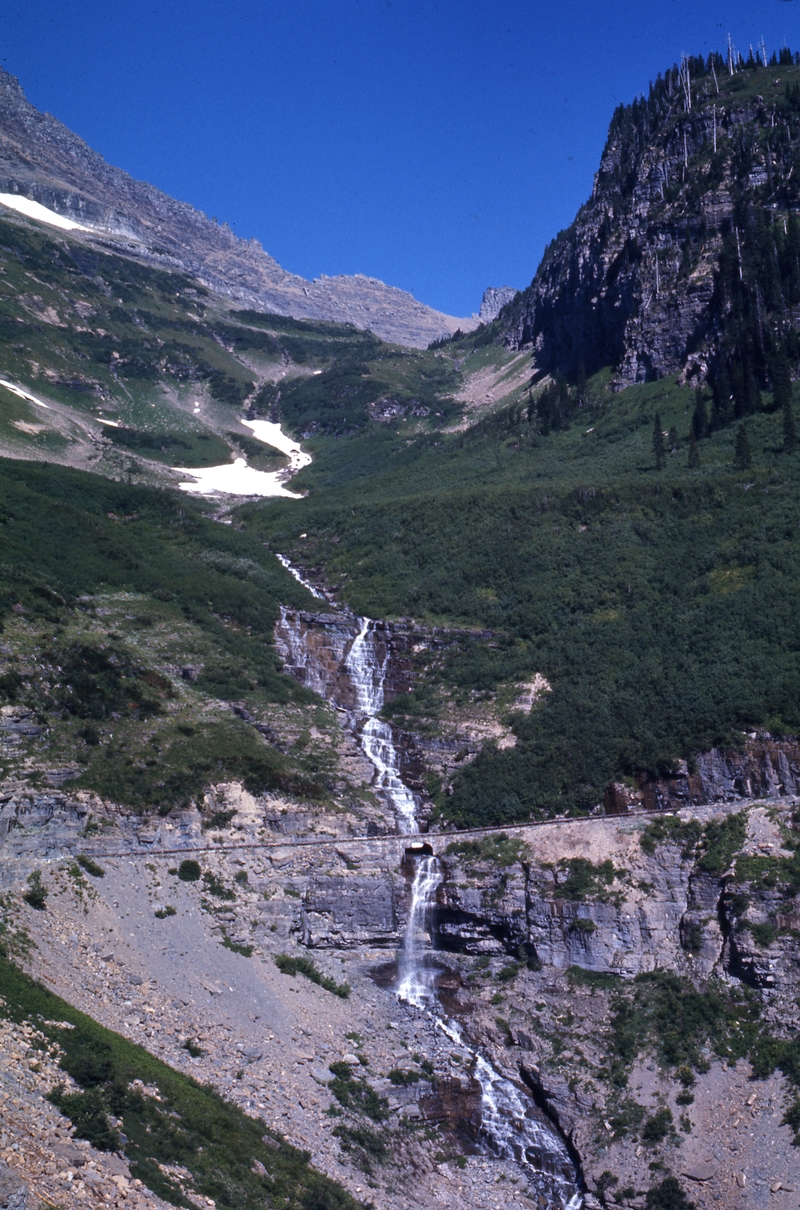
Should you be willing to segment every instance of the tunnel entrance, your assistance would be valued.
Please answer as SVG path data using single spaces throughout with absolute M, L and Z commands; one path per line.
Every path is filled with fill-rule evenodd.
M 422 841 L 415 841 L 406 847 L 405 852 L 405 858 L 408 859 L 423 856 L 434 856 L 434 850 L 430 843 Z

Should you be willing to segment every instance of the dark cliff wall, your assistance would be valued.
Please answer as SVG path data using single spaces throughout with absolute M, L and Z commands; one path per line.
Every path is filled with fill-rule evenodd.
M 773 343 L 797 323 L 796 226 L 789 217 L 800 201 L 800 70 L 786 53 L 780 64 L 743 66 L 731 76 L 721 58 L 688 60 L 688 97 L 683 73 L 675 67 L 651 87 L 649 96 L 615 111 L 590 200 L 547 250 L 531 286 L 506 306 L 499 320 L 505 342 L 515 347 L 531 344 L 540 370 L 577 376 L 581 363 L 589 374 L 608 364 L 616 367 L 619 386 L 681 373 L 703 379 L 720 352 L 742 340 L 736 325 L 752 326 L 766 366 Z M 726 284 L 725 259 L 734 259 L 731 276 L 741 298 Z

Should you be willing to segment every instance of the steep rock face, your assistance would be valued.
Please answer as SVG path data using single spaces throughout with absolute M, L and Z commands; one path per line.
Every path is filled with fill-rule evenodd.
M 455 319 L 419 303 L 410 294 L 363 275 L 327 277 L 309 281 L 285 271 L 255 239 L 239 240 L 226 224 L 219 225 L 188 204 L 176 200 L 112 166 L 52 116 L 40 113 L 28 102 L 17 79 L 0 69 L 0 192 L 21 194 L 97 230 L 97 235 L 121 251 L 190 273 L 220 294 L 252 307 L 285 315 L 354 324 L 393 342 L 423 348 L 436 338 L 476 327 L 477 317 Z
M 481 323 L 488 323 L 494 320 L 499 314 L 502 308 L 514 298 L 517 293 L 516 289 L 506 286 L 501 287 L 490 287 L 485 290 L 479 312 L 479 319 Z
M 361 946 L 396 946 L 400 941 L 398 901 L 398 890 L 389 876 L 334 876 L 311 882 L 304 898 L 302 917 L 302 942 L 310 948 L 332 948 L 355 949 Z
M 317 613 L 283 610 L 275 629 L 276 648 L 287 673 L 340 708 L 350 711 L 357 707 L 356 692 L 346 662 L 347 656 L 360 629 L 361 620 L 354 615 L 341 613 Z M 372 633 L 376 658 L 385 670 L 384 691 L 387 701 L 411 688 L 409 655 L 416 636 L 414 629 L 379 621 L 373 624 Z
M 755 245 L 746 211 L 772 213 L 797 207 L 794 167 L 799 135 L 794 94 L 798 72 L 793 64 L 744 70 L 730 78 L 720 59 L 714 67 L 692 59 L 688 101 L 681 73 L 675 68 L 651 88 L 650 97 L 616 110 L 591 195 L 571 225 L 549 245 L 530 287 L 507 306 L 500 321 L 505 341 L 513 347 L 532 345 L 539 369 L 572 375 L 614 365 L 617 386 L 679 374 L 703 378 L 719 347 L 730 318 L 730 304 L 717 291 L 715 277 L 727 235 L 740 269 Z M 753 323 L 762 329 L 770 305 L 762 289 Z
M 675 809 L 696 804 L 728 803 L 755 798 L 776 799 L 800 795 L 800 743 L 795 739 L 774 738 L 766 734 L 750 736 L 741 750 L 713 749 L 696 757 L 694 772 L 690 772 L 685 762 L 681 762 L 673 776 L 656 778 L 643 774 L 636 778 L 636 788 L 615 783 L 606 790 L 604 805 L 607 814 L 624 814 L 627 810 L 642 807 L 648 810 Z

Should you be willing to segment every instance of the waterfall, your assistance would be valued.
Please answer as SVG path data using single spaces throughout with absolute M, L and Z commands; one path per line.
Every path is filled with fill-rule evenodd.
M 397 999 L 428 1014 L 440 1031 L 471 1054 L 474 1076 L 481 1088 L 481 1115 L 480 1140 L 488 1151 L 519 1164 L 538 1195 L 543 1210 L 578 1210 L 582 1203 L 575 1170 L 565 1145 L 546 1119 L 514 1083 L 501 1075 L 476 1049 L 465 1042 L 458 1024 L 447 1018 L 436 993 L 436 968 L 431 960 L 430 932 L 444 868 L 435 856 L 416 856 L 409 914 L 398 962 Z M 351 641 L 352 614 L 343 619 L 327 650 L 340 670 L 346 672 L 346 687 L 337 678 L 333 663 L 324 666 L 318 649 L 308 642 L 307 620 L 282 608 L 278 634 L 286 656 L 286 668 L 305 684 L 347 711 L 348 722 L 375 770 L 377 791 L 393 810 L 400 834 L 418 834 L 415 797 L 400 778 L 399 761 L 390 726 L 378 717 L 385 701 L 385 688 L 390 652 L 385 637 L 372 618 L 355 618 L 358 629 Z
M 432 856 L 426 856 L 417 860 L 409 915 L 399 961 L 397 997 L 418 1008 L 429 1009 L 436 1003 L 434 983 L 435 971 L 426 963 L 424 951 L 426 947 L 425 937 L 429 932 L 429 926 L 436 899 L 436 891 L 443 878 L 438 859 Z
M 537 1191 L 541 1206 L 549 1210 L 579 1210 L 582 1204 L 573 1163 L 563 1142 L 540 1112 L 526 1100 L 518 1087 L 499 1073 L 477 1050 L 466 1042 L 457 1023 L 444 1016 L 436 994 L 436 970 L 430 962 L 430 945 L 427 939 L 435 910 L 437 890 L 444 877 L 439 860 L 434 855 L 417 858 L 409 914 L 398 964 L 397 999 L 428 1013 L 442 1032 L 454 1043 L 468 1051 L 472 1056 L 474 1076 L 481 1088 L 481 1123 L 479 1137 L 485 1147 L 499 1157 L 514 1161 L 523 1168 L 529 1182 Z
M 416 819 L 417 804 L 412 793 L 404 784 L 399 774 L 399 762 L 390 726 L 377 717 L 385 702 L 384 690 L 389 651 L 387 646 L 381 659 L 375 637 L 375 622 L 368 618 L 361 618 L 359 631 L 345 660 L 345 665 L 356 695 L 356 726 L 362 748 L 377 772 L 376 787 L 395 812 L 399 833 L 414 834 L 419 831 Z
M 317 599 L 325 601 L 326 599 L 290 562 L 284 555 L 277 553 L 276 557 L 281 564 L 289 573 L 292 577 Z

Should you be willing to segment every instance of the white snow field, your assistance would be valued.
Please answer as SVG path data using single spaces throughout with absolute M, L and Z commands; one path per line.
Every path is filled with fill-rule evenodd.
M 290 461 L 289 467 L 273 472 L 263 472 L 248 466 L 244 458 L 237 458 L 233 463 L 201 469 L 171 468 L 192 477 L 192 481 L 183 481 L 178 485 L 182 490 L 197 494 L 221 493 L 225 494 L 270 497 L 278 496 L 298 499 L 302 496 L 285 489 L 283 483 L 312 461 L 312 457 L 287 435 L 283 434 L 278 424 L 265 421 L 241 421 L 257 439 L 287 455 Z
M 91 229 L 71 219 L 66 218 L 38 202 L 15 194 L 0 193 L 0 204 L 36 220 L 64 230 L 78 230 L 87 231 Z

